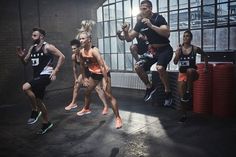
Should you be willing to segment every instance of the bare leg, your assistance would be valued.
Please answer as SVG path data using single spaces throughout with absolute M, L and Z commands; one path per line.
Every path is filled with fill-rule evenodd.
M 131 53 L 137 63 L 138 60 L 139 62 L 138 49 L 137 45 L 131 45 L 130 48 Z
M 119 111 L 117 102 L 115 98 L 112 94 L 111 89 L 111 79 L 109 76 L 108 79 L 107 86 L 105 86 L 107 87 L 103 86 L 103 90 L 105 91 L 106 95 L 112 106 L 112 109 L 115 115 L 116 119 L 116 128 L 118 129 L 122 127 L 122 122 L 121 118 L 119 114 Z M 103 85 L 106 85 L 105 84 L 105 80 L 103 77 Z
M 99 97 L 103 103 L 104 107 L 102 114 L 104 115 L 108 113 L 108 106 L 105 93 L 102 88 L 102 82 L 99 82 L 95 89 Z
M 80 87 L 80 86 L 82 79 L 82 75 L 79 75 L 78 80 L 79 81 L 75 82 L 73 90 L 73 94 L 71 103 L 67 106 L 66 105 L 65 110 L 71 110 L 73 108 L 77 107 L 76 101 L 77 101 L 78 94 Z
M 33 111 L 37 111 L 37 104 L 35 95 L 32 90 L 31 87 L 31 86 L 28 82 L 24 84 L 22 88 L 24 92 L 25 92 L 29 99 L 31 103 L 32 109 Z
M 42 114 L 43 123 L 48 123 L 49 122 L 48 117 L 48 112 L 45 105 L 44 104 L 41 99 L 37 99 L 37 104 L 39 109 L 41 110 Z
M 161 80 L 164 86 L 165 90 L 165 92 L 170 92 L 170 87 L 168 79 L 168 75 L 164 67 L 160 65 L 157 65 L 156 67 L 159 74 Z
M 187 91 L 192 92 L 193 86 L 193 82 L 198 79 L 199 75 L 195 69 L 188 69 L 187 72 Z
M 151 88 L 151 83 L 150 82 L 147 74 L 142 67 L 136 64 L 135 65 L 135 70 L 137 74 L 142 81 L 146 86 L 147 88 Z

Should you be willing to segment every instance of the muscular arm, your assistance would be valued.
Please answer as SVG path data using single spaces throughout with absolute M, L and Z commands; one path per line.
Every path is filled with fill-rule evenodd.
M 203 56 L 205 64 L 205 67 L 208 67 L 208 59 L 207 55 L 201 48 L 194 46 L 195 50 L 196 48 L 196 53 L 201 54 L 199 55 Z
M 145 19 L 142 19 L 142 23 L 143 21 L 145 25 L 146 23 L 148 27 L 153 30 L 160 35 L 166 38 L 169 38 L 170 34 L 170 30 L 168 26 L 166 25 L 162 25 L 159 27 L 154 25 L 149 21 L 151 20 L 147 18 L 143 18 Z
M 173 61 L 176 66 L 179 60 L 180 54 L 180 48 L 177 48 L 176 53 L 175 51 L 175 56 Z
M 122 27 L 122 29 L 124 33 L 124 37 L 127 42 L 131 42 L 135 37 L 138 37 L 139 33 L 133 30 L 130 30 L 129 32 L 129 27 L 131 27 L 127 24 L 124 24 Z
M 34 46 L 31 46 L 28 51 L 26 55 L 25 48 L 23 51 L 19 46 L 17 49 L 17 54 L 18 56 L 21 60 L 23 64 L 27 64 L 29 62 L 31 51 L 33 47 Z
M 76 55 L 74 54 L 72 54 L 72 66 L 73 70 L 74 80 L 76 80 L 78 76 L 78 71 L 76 61 Z
M 54 70 L 54 74 L 56 75 L 60 68 L 63 64 L 65 60 L 65 57 L 60 50 L 59 50 L 53 45 L 49 44 L 48 43 L 45 47 L 47 51 L 54 55 L 54 56 L 58 57 L 57 65 L 56 66 Z

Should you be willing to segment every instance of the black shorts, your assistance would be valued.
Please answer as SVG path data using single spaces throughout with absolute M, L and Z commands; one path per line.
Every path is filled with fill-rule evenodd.
M 99 81 L 102 80 L 103 76 L 103 74 L 100 74 L 92 73 L 92 71 L 90 77 L 94 79 L 95 80 Z M 111 78 L 110 71 L 107 73 L 107 76 Z
M 45 90 L 47 85 L 49 85 L 51 81 L 49 77 L 49 75 L 41 75 L 41 76 L 34 78 L 29 83 L 31 86 L 32 90 L 34 93 L 37 99 L 38 98 L 42 100 L 45 94 Z
M 138 49 L 137 53 L 140 55 L 142 55 L 148 51 L 148 45 L 144 42 L 140 42 L 137 44 L 133 44 L 136 45 Z
M 170 61 L 171 61 L 173 54 L 173 50 L 171 46 L 169 45 L 166 46 L 162 47 L 158 49 L 157 48 L 156 56 L 155 54 L 153 58 L 148 57 L 144 57 L 140 59 L 141 60 L 136 63 L 136 64 L 140 66 L 142 66 L 145 71 L 150 71 L 151 66 L 155 63 L 157 63 L 157 65 L 160 65 L 166 68 Z

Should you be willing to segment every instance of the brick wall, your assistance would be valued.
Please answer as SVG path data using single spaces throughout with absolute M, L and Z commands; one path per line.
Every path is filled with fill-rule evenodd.
M 1 23 L 0 28 L 0 32 L 1 36 L 0 41 L 0 104 L 11 103 L 19 100 L 24 95 L 21 90 L 21 87 L 25 80 L 29 80 L 31 77 L 31 65 L 23 66 L 16 56 L 15 49 L 17 45 L 27 48 L 31 45 L 31 31 L 33 27 L 37 27 L 39 26 L 45 29 L 47 33 L 46 41 L 54 45 L 63 52 L 66 57 L 66 61 L 59 74 L 56 81 L 49 86 L 48 90 L 55 90 L 72 87 L 72 73 L 71 52 L 69 43 L 75 36 L 82 20 L 85 19 L 92 19 L 96 20 L 96 9 L 102 2 L 102 0 L 97 1 L 89 0 L 49 0 L 0 0 L 0 19 Z M 94 34 L 94 41 L 96 41 L 96 34 Z

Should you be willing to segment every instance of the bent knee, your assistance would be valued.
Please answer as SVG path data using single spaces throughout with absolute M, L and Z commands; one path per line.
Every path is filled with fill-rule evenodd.
M 26 84 L 23 84 L 22 89 L 24 92 L 30 89 L 31 87 L 32 86 L 28 83 L 24 83 Z
M 161 66 L 162 65 L 157 65 L 156 68 L 159 73 L 164 73 L 166 71 L 165 67 Z

